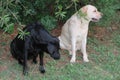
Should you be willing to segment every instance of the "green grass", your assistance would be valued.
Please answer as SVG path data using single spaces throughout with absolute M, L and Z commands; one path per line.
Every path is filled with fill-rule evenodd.
M 1 57 L 3 56 L 5 52 L 4 48 L 0 49 L 0 80 L 120 80 L 120 56 L 119 51 L 120 53 L 119 45 L 120 47 L 120 42 L 119 32 L 118 32 L 114 34 L 109 39 L 105 39 L 105 42 L 103 41 L 98 40 L 94 38 L 95 39 L 88 38 L 87 52 L 89 53 L 89 57 L 90 61 L 89 63 L 86 63 L 82 61 L 82 57 L 79 51 L 77 54 L 77 62 L 73 64 L 72 64 L 68 61 L 70 60 L 69 55 L 67 51 L 61 51 L 61 59 L 57 61 L 56 61 L 51 58 L 46 54 L 44 60 L 45 58 L 45 66 L 46 72 L 45 74 L 41 74 L 39 71 L 39 64 L 32 64 L 30 60 L 28 63 L 29 67 L 29 75 L 27 76 L 23 76 L 22 73 L 22 66 L 19 65 L 16 60 L 9 58 L 11 57 L 10 52 L 7 52 L 7 53 L 6 57 Z M 7 46 L 10 43 L 6 43 Z M 2 46 L 4 46 L 3 44 Z

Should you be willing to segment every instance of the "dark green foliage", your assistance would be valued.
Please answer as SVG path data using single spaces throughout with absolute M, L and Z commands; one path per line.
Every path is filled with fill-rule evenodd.
M 0 28 L 7 32 L 11 33 L 14 29 L 14 24 L 20 24 L 18 25 L 31 23 L 36 21 L 41 20 L 43 24 L 49 30 L 53 29 L 57 24 L 57 20 L 58 22 L 60 21 L 65 22 L 71 15 L 77 11 L 83 6 L 87 4 L 91 4 L 96 6 L 104 15 L 101 21 L 95 25 L 105 26 L 109 26 L 111 23 L 112 22 L 119 22 L 120 20 L 119 15 L 117 15 L 117 10 L 120 9 L 120 1 L 118 0 L 0 0 Z M 47 16 L 48 15 L 50 16 Z
M 54 17 L 50 16 L 44 16 L 46 17 L 42 17 L 40 21 L 45 27 L 48 31 L 49 31 L 55 28 L 57 23 L 57 21 Z
M 119 20 L 120 22 L 120 16 L 118 15 L 117 14 L 117 9 L 120 9 L 120 1 L 118 0 L 99 0 L 94 4 L 99 8 L 97 9 L 101 9 L 100 10 L 103 14 L 104 15 L 102 19 L 102 20 L 103 21 L 98 24 L 104 26 L 108 26 L 112 23 L 110 22 L 115 22 Z M 117 17 L 119 18 L 116 18 Z
M 29 36 L 30 32 L 25 31 L 27 30 L 24 31 L 19 28 L 18 27 L 19 33 L 18 39 L 19 38 L 23 40 L 24 40 L 26 35 Z
M 10 19 L 9 15 L 5 15 L 1 17 L 0 22 L 0 28 L 2 28 L 5 32 L 12 33 L 14 29 L 14 24 L 12 23 L 10 23 Z

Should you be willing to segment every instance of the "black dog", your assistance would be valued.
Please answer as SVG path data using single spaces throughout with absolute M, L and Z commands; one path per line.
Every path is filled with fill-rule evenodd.
M 40 68 L 39 68 L 42 74 L 43 72 L 44 74 L 45 70 L 43 64 L 43 59 L 44 53 L 42 52 L 45 52 L 49 54 L 50 54 L 50 56 L 56 60 L 60 58 L 59 50 L 60 46 L 59 45 L 59 41 L 57 37 L 54 37 L 48 33 L 40 23 L 36 22 L 36 23 L 31 24 L 27 26 L 22 30 L 25 31 L 26 31 L 30 33 L 30 34 L 25 36 L 23 40 L 18 38 L 19 34 L 15 37 L 15 39 L 11 42 L 10 47 L 12 55 L 15 59 L 17 59 L 19 64 L 23 65 L 23 74 L 26 75 L 24 74 L 28 73 L 27 64 L 27 60 L 29 59 L 33 59 L 33 62 L 36 63 L 37 63 L 37 60 L 36 59 L 39 54 L 40 62 Z

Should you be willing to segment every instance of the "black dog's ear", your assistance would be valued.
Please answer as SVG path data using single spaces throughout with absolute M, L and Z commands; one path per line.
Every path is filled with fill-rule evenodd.
M 47 49 L 50 54 L 52 54 L 54 49 L 54 48 L 51 43 L 48 43 L 47 45 Z
M 56 45 L 55 46 L 59 49 L 60 49 L 60 42 L 58 38 L 56 37 L 54 38 L 52 43 Z
M 59 39 L 55 37 L 54 37 L 52 42 L 55 43 L 59 43 Z

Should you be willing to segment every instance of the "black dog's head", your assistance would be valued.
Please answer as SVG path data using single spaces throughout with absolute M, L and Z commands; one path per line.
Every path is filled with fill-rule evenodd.
M 51 57 L 55 59 L 55 60 L 60 59 L 60 55 L 59 50 L 60 49 L 59 40 L 58 38 L 53 38 L 53 40 L 52 41 L 48 43 L 47 48 L 49 50 L 47 50 Z

